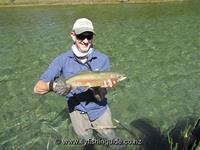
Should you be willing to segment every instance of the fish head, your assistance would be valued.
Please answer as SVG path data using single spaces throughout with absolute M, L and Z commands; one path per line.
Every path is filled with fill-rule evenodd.
M 117 80 L 117 82 L 124 80 L 127 78 L 124 74 L 112 74 L 111 77 L 112 78 L 116 80 Z

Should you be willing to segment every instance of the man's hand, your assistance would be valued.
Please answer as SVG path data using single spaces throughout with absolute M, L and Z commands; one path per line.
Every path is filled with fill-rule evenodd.
M 53 91 L 59 95 L 64 96 L 68 94 L 72 88 L 71 85 L 65 83 L 65 81 L 61 78 L 56 79 L 53 83 L 53 85 L 48 85 L 53 87 L 48 88 Z M 51 82 L 50 84 L 52 84 Z
M 109 87 L 114 87 L 116 85 L 117 81 L 117 79 L 113 79 L 111 78 L 105 81 L 104 82 L 104 86 L 102 86 L 106 88 Z

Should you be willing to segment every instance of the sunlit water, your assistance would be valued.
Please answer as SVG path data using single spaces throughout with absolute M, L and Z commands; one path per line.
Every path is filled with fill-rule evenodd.
M 127 80 L 123 81 L 114 89 L 109 90 L 108 98 L 113 117 L 118 120 L 126 127 L 130 129 L 129 123 L 134 120 L 142 118 L 147 118 L 151 120 L 164 131 L 176 123 L 178 119 L 189 116 L 200 116 L 200 44 L 200 13 L 198 1 L 192 1 L 181 3 L 149 4 L 133 4 L 111 5 L 71 6 L 4 8 L 0 8 L 0 114 L 0 149 L 63 149 L 67 147 L 70 149 L 77 149 L 77 146 L 56 145 L 55 140 L 58 136 L 67 139 L 77 139 L 67 114 L 66 103 L 64 98 L 51 93 L 41 96 L 33 94 L 33 87 L 41 73 L 45 70 L 53 58 L 70 47 L 72 43 L 69 34 L 71 30 L 74 20 L 80 17 L 86 17 L 91 19 L 94 23 L 96 34 L 95 41 L 95 47 L 110 56 L 112 66 L 111 70 L 126 74 Z M 127 131 L 119 131 L 120 136 L 125 139 L 129 139 L 130 135 Z M 131 146 L 128 148 L 132 149 L 137 146 Z

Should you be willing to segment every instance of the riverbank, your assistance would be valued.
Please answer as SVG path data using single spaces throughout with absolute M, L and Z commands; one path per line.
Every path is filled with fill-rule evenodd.
M 169 2 L 173 2 L 180 1 L 178 2 L 185 1 L 187 0 L 83 0 L 85 1 L 77 0 L 0 0 L 0 7 L 10 7 L 27 6 L 37 6 L 54 5 L 72 5 L 89 4 L 111 4 L 128 3 L 158 3 Z

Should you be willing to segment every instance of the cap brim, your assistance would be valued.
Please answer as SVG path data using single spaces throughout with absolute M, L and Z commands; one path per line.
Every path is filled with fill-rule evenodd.
M 94 30 L 90 28 L 85 27 L 81 27 L 83 28 L 74 29 L 74 31 L 76 34 L 80 34 L 84 32 L 93 32 L 91 33 L 95 34 Z

